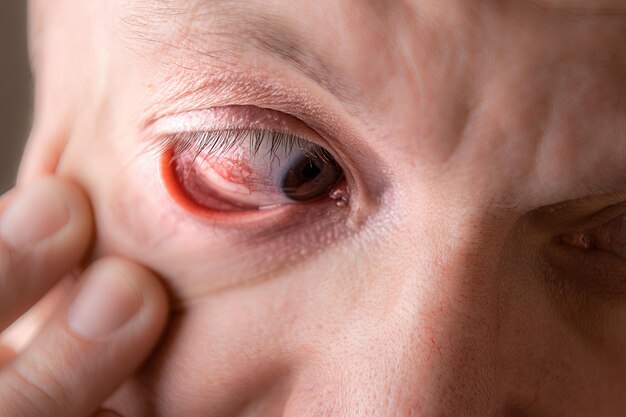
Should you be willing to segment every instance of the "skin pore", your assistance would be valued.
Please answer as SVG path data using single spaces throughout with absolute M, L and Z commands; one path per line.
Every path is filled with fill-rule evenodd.
M 128 416 L 529 416 L 621 416 L 626 408 L 626 261 L 621 217 L 626 213 L 626 76 L 626 16 L 620 2 L 475 1 L 461 0 L 389 1 L 350 0 L 150 1 L 39 0 L 30 2 L 33 65 L 36 83 L 34 128 L 21 173 L 22 181 L 51 171 L 78 184 L 92 200 L 97 232 L 92 258 L 118 254 L 150 268 L 163 278 L 172 299 L 171 323 L 161 345 L 143 369 L 111 398 L 106 407 Z M 206 112 L 235 107 L 243 114 L 252 107 L 278 113 L 275 130 L 293 119 L 306 139 L 326 148 L 343 168 L 351 199 L 346 208 L 328 199 L 270 209 L 201 215 L 179 204 L 163 181 L 163 156 L 154 145 L 173 129 L 208 129 Z

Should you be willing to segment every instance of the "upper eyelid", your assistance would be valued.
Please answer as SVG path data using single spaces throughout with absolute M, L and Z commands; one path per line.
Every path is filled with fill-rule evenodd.
M 191 72 L 176 70 L 172 73 L 168 72 L 160 73 L 162 78 L 150 83 L 163 83 L 167 88 L 156 90 L 140 115 L 139 130 L 145 130 L 156 124 L 162 124 L 162 120 L 185 113 L 220 107 L 235 106 L 254 106 L 285 113 L 302 120 L 313 119 L 328 121 L 338 125 L 338 115 L 349 117 L 349 113 L 344 112 L 342 106 L 336 106 L 327 100 L 327 96 L 318 94 L 320 90 L 313 90 L 301 79 L 293 79 L 283 72 L 278 72 L 273 68 L 259 67 L 253 68 L 242 62 L 238 64 L 233 63 L 226 68 L 210 67 Z
M 329 147 L 328 143 L 313 129 L 300 120 L 290 115 L 268 109 L 259 108 L 254 106 L 227 106 L 183 113 L 179 115 L 175 115 L 156 120 L 145 128 L 142 134 L 146 139 L 147 147 L 160 149 L 173 141 L 177 135 L 184 139 L 184 134 L 193 134 L 200 135 L 215 132 L 248 132 L 252 131 L 263 132 L 270 132 L 299 138 L 316 146 Z
M 316 144 L 293 134 L 259 130 L 238 130 L 234 131 L 224 130 L 216 131 L 184 132 L 180 134 L 167 136 L 160 142 L 156 144 L 161 155 L 171 149 L 176 149 L 178 154 L 183 153 L 192 149 L 196 155 L 205 154 L 205 158 L 210 157 L 220 158 L 229 151 L 246 143 L 251 151 L 251 155 L 256 156 L 260 150 L 263 143 L 270 141 L 270 148 L 266 154 L 273 156 L 281 148 L 285 154 L 291 154 L 295 148 L 316 159 L 325 160 L 329 159 L 328 151 Z
M 228 105 L 226 106 L 217 106 L 204 109 L 189 111 L 167 116 L 154 120 L 149 124 L 148 128 L 163 133 L 174 133 L 186 131 L 211 130 L 233 130 L 255 128 L 259 130 L 280 129 L 280 125 L 291 126 L 297 122 L 293 116 L 272 110 L 250 105 Z

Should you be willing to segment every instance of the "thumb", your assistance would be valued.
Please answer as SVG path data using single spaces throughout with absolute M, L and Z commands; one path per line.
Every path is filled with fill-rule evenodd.
M 154 276 L 143 268 L 129 262 L 118 259 L 107 259 L 96 263 L 89 268 L 71 306 L 56 316 L 43 332 L 25 352 L 15 358 L 0 370 L 0 416 L 7 417 L 86 417 L 92 415 L 122 382 L 135 372 L 154 347 L 164 327 L 168 310 L 165 292 Z

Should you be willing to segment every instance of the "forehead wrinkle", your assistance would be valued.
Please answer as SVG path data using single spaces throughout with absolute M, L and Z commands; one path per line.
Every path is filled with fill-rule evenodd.
M 142 0 L 132 5 L 122 19 L 124 29 L 134 46 L 134 50 L 147 45 L 151 50 L 155 47 L 160 51 L 167 48 L 170 54 L 178 55 L 183 52 L 186 58 L 208 66 L 218 64 L 221 59 L 231 61 L 252 49 L 277 58 L 316 82 L 344 102 L 356 102 L 356 86 L 349 86 L 339 69 L 340 65 L 331 59 L 332 54 L 320 53 L 324 50 L 311 36 L 300 30 L 283 16 L 261 3 L 246 3 L 230 0 L 196 0 L 192 1 L 170 0 Z M 375 12 L 374 16 L 379 16 L 383 19 L 381 4 L 371 0 L 355 0 Z M 167 25 L 171 27 L 165 35 L 162 28 Z M 140 55 L 147 55 L 140 50 Z
M 181 31 L 189 20 L 193 11 L 193 1 L 169 0 L 137 0 L 132 2 L 122 2 L 116 13 L 118 17 L 118 27 L 123 36 L 121 40 L 129 50 L 140 56 L 145 57 L 155 54 L 160 49 L 169 43 L 172 32 Z

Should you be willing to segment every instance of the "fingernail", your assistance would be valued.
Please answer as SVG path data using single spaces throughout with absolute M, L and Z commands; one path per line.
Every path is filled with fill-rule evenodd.
M 117 272 L 112 268 L 101 270 L 92 270 L 73 303 L 68 312 L 68 323 L 71 329 L 80 336 L 90 339 L 101 339 L 107 337 L 128 322 L 140 309 L 142 302 L 142 297 L 138 291 L 124 275 L 122 271 Z
M 40 182 L 18 192 L 0 216 L 0 239 L 12 246 L 17 247 L 33 245 L 53 235 L 69 222 L 70 214 L 69 208 L 60 194 L 47 182 Z

